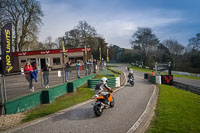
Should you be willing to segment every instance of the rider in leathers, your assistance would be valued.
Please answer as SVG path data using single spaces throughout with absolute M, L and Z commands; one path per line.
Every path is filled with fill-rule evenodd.
M 113 91 L 109 88 L 111 87 L 108 87 L 107 82 L 107 78 L 105 77 L 104 76 L 101 80 L 101 82 L 97 84 L 95 90 L 95 94 L 98 94 L 105 97 L 105 104 L 109 104 L 108 99 L 110 95 L 110 91 L 111 92 Z

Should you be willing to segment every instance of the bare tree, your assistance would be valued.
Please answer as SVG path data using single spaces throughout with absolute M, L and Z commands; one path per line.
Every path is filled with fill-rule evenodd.
M 142 56 L 142 60 L 144 64 L 148 64 L 150 59 L 151 58 L 156 55 L 154 55 L 154 51 L 156 50 L 159 43 L 159 41 L 155 34 L 152 33 L 152 29 L 147 27 L 139 27 L 137 31 L 133 34 L 131 40 L 131 44 L 133 49 L 136 48 L 139 50 Z M 151 60 L 153 60 L 152 58 Z
M 177 40 L 171 39 L 167 39 L 169 40 L 164 40 L 163 43 L 169 50 L 172 61 L 172 65 L 174 70 L 175 70 L 177 65 L 180 64 L 180 55 L 183 55 L 184 51 L 184 47 L 180 44 L 179 43 Z
M 12 22 L 12 23 L 14 26 L 14 43 L 15 51 L 22 51 L 25 46 L 35 39 L 37 39 L 36 33 L 38 32 L 38 27 L 42 24 L 42 20 L 41 19 L 43 16 L 43 11 L 42 13 L 40 2 L 35 0 L 1 0 L 1 12 L 3 12 L 4 13 L 0 15 L 1 20 L 5 23 L 8 22 Z
M 197 32 L 196 37 L 193 37 L 189 39 L 189 46 L 193 48 L 191 49 L 200 50 L 200 33 L 198 33 Z

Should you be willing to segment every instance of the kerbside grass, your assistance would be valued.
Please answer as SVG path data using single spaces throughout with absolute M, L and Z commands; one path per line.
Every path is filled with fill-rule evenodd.
M 78 91 L 77 91 L 73 93 L 67 94 L 55 100 L 56 101 L 50 104 L 41 105 L 40 107 L 34 109 L 27 112 L 26 113 L 26 118 L 22 121 L 25 122 L 30 121 L 38 118 L 46 116 L 50 114 L 52 114 L 58 111 L 72 106 L 85 101 L 89 99 L 91 99 L 94 94 L 94 91 L 90 90 L 90 88 L 79 88 Z
M 200 112 L 199 114 L 200 108 L 200 95 L 199 95 L 170 86 L 166 85 L 159 85 L 159 95 L 157 107 L 155 112 L 155 116 L 152 122 L 151 123 L 150 128 L 145 132 L 150 133 L 172 133 L 170 132 L 177 133 L 199 133 L 200 131 Z
M 142 68 L 136 67 L 134 66 L 129 67 L 135 71 L 138 71 L 147 73 L 151 73 L 152 71 L 153 70 Z M 200 77 L 196 77 L 183 75 L 176 74 L 172 74 L 173 76 L 178 77 L 184 78 L 193 79 L 200 80 Z M 163 74 L 168 74 L 166 73 L 160 73 Z

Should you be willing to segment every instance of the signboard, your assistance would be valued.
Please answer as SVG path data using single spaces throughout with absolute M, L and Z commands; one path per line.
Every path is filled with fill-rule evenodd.
M 13 55 L 16 56 L 21 56 L 34 55 L 49 54 L 56 54 L 61 53 L 64 51 L 60 49 L 56 49 L 58 50 L 48 50 L 36 51 L 32 51 L 18 52 L 13 52 Z M 65 51 L 66 53 L 79 52 L 84 52 L 85 50 L 85 48 L 78 48 L 74 49 L 66 49 Z M 91 52 L 92 50 L 92 48 L 87 48 L 87 51 Z
M 164 84 L 173 85 L 173 75 L 161 75 L 161 80 L 163 85 Z
M 7 24 L 2 28 L 1 35 L 1 41 L 2 45 L 1 43 L 2 48 L 1 46 L 2 54 L 2 62 L 3 74 L 10 73 L 10 72 L 13 68 L 13 61 L 12 46 L 12 25 L 13 24 L 9 23 Z

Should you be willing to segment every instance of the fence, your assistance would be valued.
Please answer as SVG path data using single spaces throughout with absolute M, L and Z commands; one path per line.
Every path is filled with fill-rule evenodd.
M 0 106 L 3 107 L 2 106 L 6 101 L 10 101 L 14 99 L 19 98 L 30 94 L 33 92 L 30 92 L 29 87 L 29 82 L 27 81 L 23 72 L 19 72 L 17 73 L 13 73 L 6 75 L 5 76 L 5 89 L 6 90 L 2 89 L 2 83 L 3 79 L 1 76 L 0 82 L 1 88 L 0 93 Z M 50 88 L 60 85 L 64 84 L 65 82 L 65 73 L 63 70 L 65 69 L 59 69 L 57 70 L 53 70 L 49 72 L 49 84 Z M 39 91 L 44 89 L 44 84 L 43 73 L 42 71 L 38 71 L 37 81 L 36 83 L 33 79 L 33 85 L 35 89 L 35 91 Z M 77 79 L 77 74 L 76 70 L 71 70 L 73 71 L 69 72 L 69 82 L 73 81 L 73 80 Z M 80 76 L 83 77 L 86 75 L 86 71 L 85 70 L 81 70 L 83 71 L 80 71 Z M 94 72 L 93 67 L 91 67 L 91 74 Z M 97 74 L 100 70 L 100 68 L 98 65 Z M 4 93 L 6 98 L 2 98 L 4 97 L 3 95 Z M 2 108 L 0 109 L 2 110 Z

